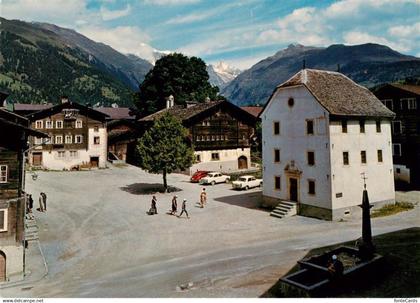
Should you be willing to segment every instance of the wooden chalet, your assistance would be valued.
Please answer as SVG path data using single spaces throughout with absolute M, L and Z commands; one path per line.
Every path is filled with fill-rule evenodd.
M 0 216 L 0 282 L 19 280 L 23 278 L 25 246 L 24 245 L 24 224 L 26 197 L 24 191 L 24 154 L 28 147 L 27 143 L 29 135 L 39 138 L 46 138 L 47 135 L 29 128 L 30 124 L 29 120 L 6 110 L 0 108 Z
M 250 150 L 252 139 L 255 135 L 255 126 L 257 119 L 255 116 L 227 101 L 209 101 L 202 103 L 189 102 L 185 105 L 174 105 L 173 99 L 169 98 L 166 108 L 141 119 L 140 123 L 146 128 L 150 127 L 154 120 L 160 118 L 164 113 L 169 113 L 180 119 L 185 127 L 189 130 L 189 137 L 194 148 L 196 160 L 189 173 L 192 174 L 198 170 L 231 172 L 250 168 L 251 163 L 250 158 L 251 157 Z

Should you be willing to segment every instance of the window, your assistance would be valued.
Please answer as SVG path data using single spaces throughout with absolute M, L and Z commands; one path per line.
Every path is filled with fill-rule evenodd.
M 376 121 L 376 132 L 379 133 L 381 132 L 381 121 Z
M 401 169 L 400 168 L 396 168 L 396 173 L 399 174 L 401 173 Z
M 65 158 L 65 151 L 58 151 L 57 154 L 58 158 L 63 159 L 61 158 Z
M 275 190 L 280 190 L 281 188 L 281 180 L 280 176 L 274 176 L 274 186 Z
M 382 150 L 377 150 L 377 156 L 378 162 L 382 163 L 383 161 L 383 157 Z
M 43 141 L 42 138 L 35 137 L 34 142 L 35 145 L 41 145 Z
M 45 128 L 48 129 L 52 129 L 53 127 L 53 121 L 49 120 L 45 121 Z
M 288 105 L 289 107 L 293 107 L 294 105 L 294 98 L 289 98 L 288 101 Z
M 99 131 L 99 127 L 98 126 L 94 126 L 94 132 L 98 132 Z
M 219 153 L 212 153 L 211 155 L 211 159 L 212 161 L 216 161 L 220 160 Z
M 196 162 L 201 162 L 201 156 L 199 155 L 195 155 Z
M 210 136 L 208 134 L 206 137 L 206 141 L 210 141 Z
M 95 136 L 94 139 L 94 143 L 95 145 L 99 145 L 100 143 L 100 137 L 99 136 Z
M 75 143 L 79 144 L 83 143 L 83 136 L 81 135 L 75 135 Z
M 8 179 L 8 166 L 6 165 L 0 165 L 0 183 L 7 183 Z
M 200 141 L 201 137 L 202 136 L 196 136 L 196 141 Z
M 213 134 L 211 137 L 211 141 L 214 141 L 215 140 L 215 136 Z
M 309 135 L 313 135 L 314 133 L 314 124 L 313 120 L 306 120 L 306 133 Z
M 344 120 L 342 122 L 341 120 L 342 132 L 343 133 L 347 133 L 347 122 L 348 121 Z
M 0 232 L 4 232 L 8 230 L 8 210 L 6 209 L 0 209 Z
M 72 142 L 72 135 L 66 135 L 65 138 L 65 143 L 67 144 L 71 144 Z
M 395 134 L 401 134 L 402 130 L 401 123 L 401 121 L 392 121 L 392 133 Z
M 385 99 L 380 101 L 388 108 L 392 110 L 393 110 L 393 100 L 391 99 Z
M 343 152 L 343 164 L 345 165 L 349 165 L 349 152 Z
M 417 109 L 417 100 L 414 98 L 409 98 L 408 103 L 408 109 Z
M 402 154 L 401 148 L 401 144 L 394 144 L 392 145 L 393 147 L 393 156 L 401 156 Z
M 38 129 L 42 129 L 43 127 L 43 121 L 41 120 L 39 120 L 35 122 L 35 128 Z
M 56 123 L 56 128 L 58 129 L 62 129 L 63 127 L 63 121 L 61 120 L 57 120 Z
M 360 120 L 359 123 L 360 129 L 360 133 L 365 133 L 365 122 L 364 120 Z
M 274 149 L 274 161 L 275 163 L 279 163 L 280 161 L 280 150 L 278 149 Z
M 78 156 L 77 151 L 70 151 L 70 157 L 73 158 L 77 158 L 77 154 Z
M 367 163 L 366 152 L 367 151 L 361 151 L 361 162 L 362 164 L 366 164 Z
M 229 136 L 225 135 L 225 140 L 228 141 L 228 137 Z
M 317 194 L 316 193 L 315 188 L 315 181 L 313 180 L 308 180 L 308 194 L 313 195 Z
M 56 135 L 55 138 L 55 144 L 63 144 L 63 136 L 61 135 Z
M 78 128 L 82 128 L 83 126 L 83 121 L 81 120 L 76 120 L 76 122 L 75 127 Z
M 277 121 L 273 123 L 273 127 L 274 135 L 279 135 L 280 133 L 280 122 Z
M 315 164 L 315 155 L 313 151 L 308 151 L 307 154 L 307 162 L 309 166 L 314 166 Z

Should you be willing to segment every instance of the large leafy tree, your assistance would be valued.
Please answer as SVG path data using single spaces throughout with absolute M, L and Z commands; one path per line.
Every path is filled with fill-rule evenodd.
M 163 57 L 157 61 L 153 69 L 149 71 L 139 88 L 136 105 L 139 110 L 143 115 L 147 115 L 165 107 L 166 98 L 172 94 L 175 98 L 175 104 L 183 104 L 187 101 L 194 101 L 203 102 L 208 97 L 213 100 L 216 100 L 219 89 L 210 85 L 208 81 L 209 77 L 206 69 L 206 65 L 202 59 L 195 57 L 188 57 L 179 53 L 175 53 Z
M 165 113 L 162 117 L 155 121 L 153 126 L 147 131 L 138 142 L 137 149 L 140 167 L 151 173 L 163 175 L 163 184 L 166 192 L 168 187 L 167 182 L 167 175 L 177 170 L 184 170 L 190 167 L 193 162 L 193 150 L 187 142 L 188 131 L 184 128 L 179 120 L 169 113 Z

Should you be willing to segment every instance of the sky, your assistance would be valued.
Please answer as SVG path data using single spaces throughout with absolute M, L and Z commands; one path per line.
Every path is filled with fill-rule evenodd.
M 337 43 L 351 45 L 360 44 L 369 42 L 383 44 L 403 53 L 420 57 L 420 0 L 321 0 L 317 1 L 299 0 L 233 0 L 229 1 L 217 0 L 0 0 L 0 15 L 7 19 L 17 19 L 28 21 L 46 22 L 73 29 L 96 41 L 105 43 L 123 53 L 132 53 L 149 60 L 153 60 L 153 50 L 182 52 L 186 55 L 200 57 L 208 63 L 224 62 L 241 69 L 245 69 L 293 43 L 297 43 L 309 46 L 326 46 Z

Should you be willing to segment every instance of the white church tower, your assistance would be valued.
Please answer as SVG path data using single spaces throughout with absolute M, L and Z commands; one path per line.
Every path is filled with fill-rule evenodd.
M 395 114 L 388 109 L 367 89 L 357 84 L 342 74 L 335 72 L 307 69 L 303 69 L 287 81 L 275 89 L 260 116 L 262 121 L 264 198 L 264 205 L 275 207 L 282 201 L 295 205 L 299 215 L 314 217 L 329 220 L 337 220 L 361 211 L 357 206 L 361 203 L 363 184 L 362 173 L 367 177 L 370 201 L 378 205 L 395 202 L 392 158 L 391 121 Z

